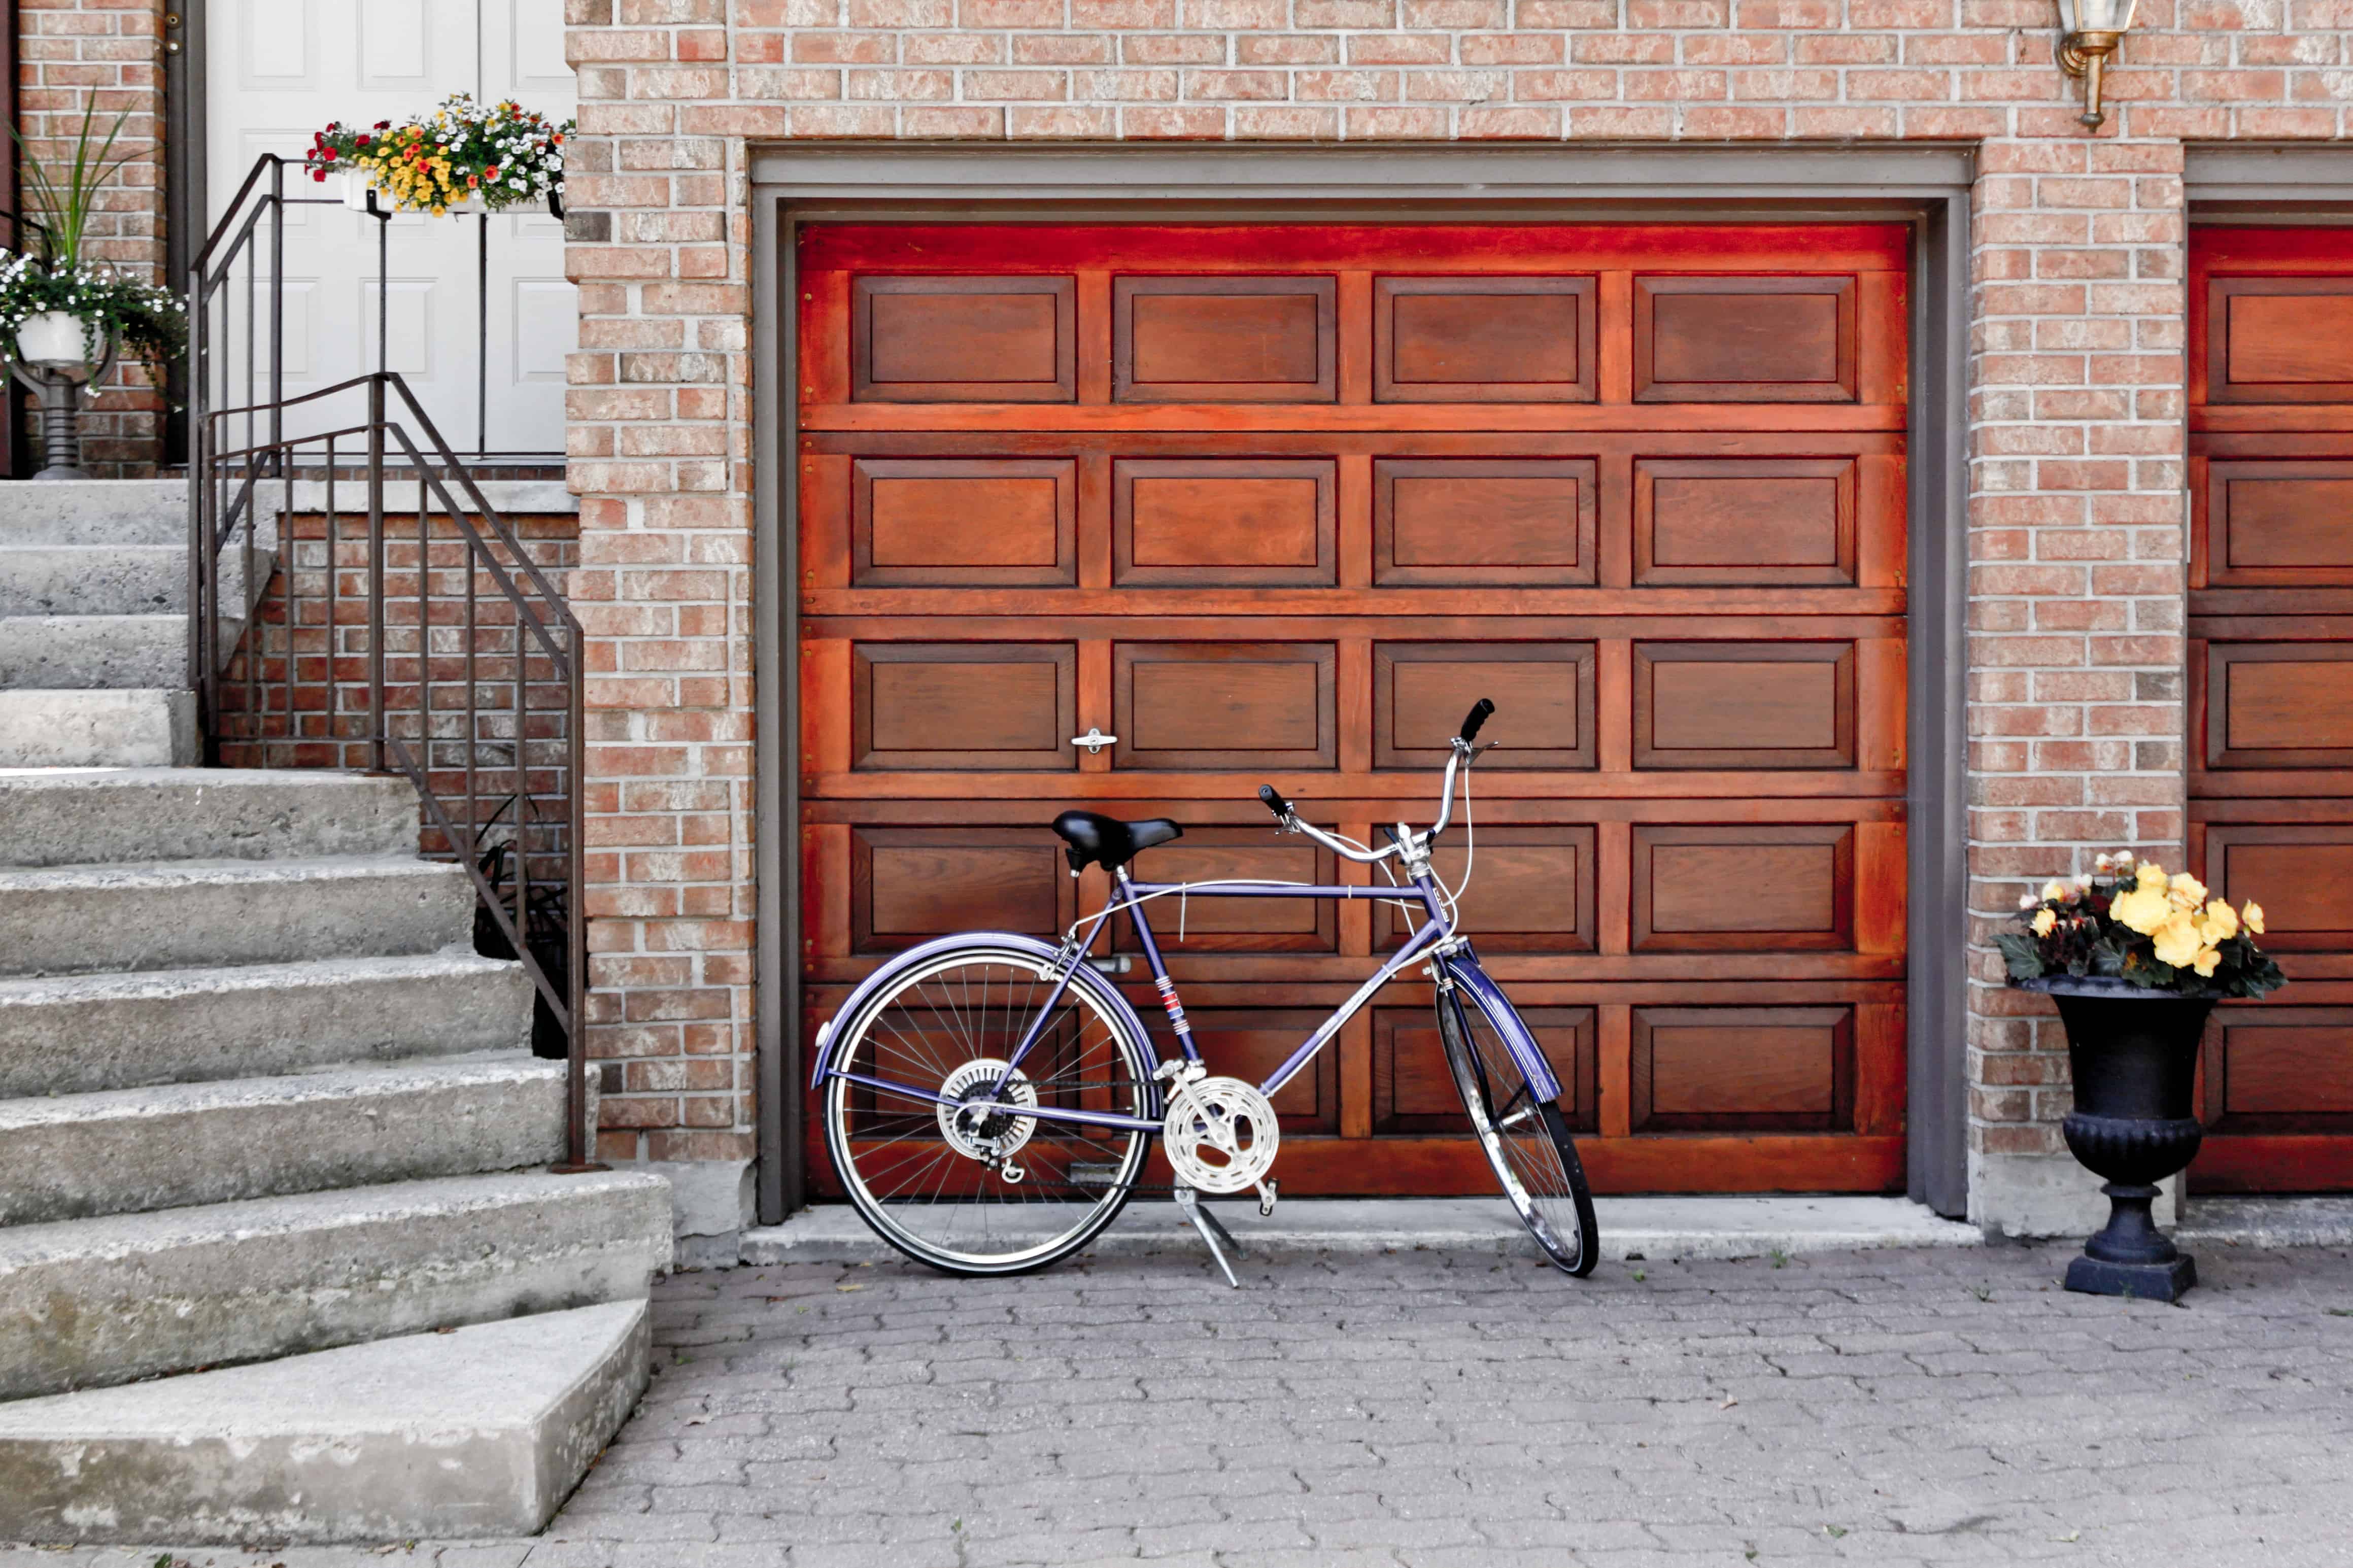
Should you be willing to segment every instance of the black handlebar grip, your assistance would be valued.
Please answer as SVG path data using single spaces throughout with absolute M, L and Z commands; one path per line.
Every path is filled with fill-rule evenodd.
M 1460 738 L 1466 742 L 1474 742 L 1485 721 L 1496 710 L 1493 700 L 1482 698 L 1472 709 L 1463 722 Z
M 1277 818 L 1286 817 L 1292 814 L 1292 806 L 1271 784 L 1262 784 L 1259 790 L 1259 796 Z

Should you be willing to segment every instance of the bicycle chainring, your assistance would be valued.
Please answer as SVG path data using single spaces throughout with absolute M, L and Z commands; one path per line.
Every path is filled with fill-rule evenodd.
M 1203 1193 L 1224 1194 L 1237 1193 L 1262 1183 L 1278 1152 L 1280 1134 L 1276 1116 L 1266 1097 L 1256 1087 L 1230 1077 L 1209 1077 L 1171 1087 L 1164 1131 L 1164 1148 L 1178 1182 Z
M 995 1097 L 995 1087 L 1007 1071 L 1008 1062 L 998 1058 L 976 1058 L 955 1069 L 943 1083 L 939 1092 L 947 1102 L 935 1107 L 943 1137 L 959 1154 L 985 1162 L 1004 1161 L 1029 1141 L 1037 1124 L 1034 1119 L 1012 1114 L 996 1107 L 1009 1104 L 1034 1109 L 1039 1098 L 1035 1085 L 1017 1069 L 1007 1085 L 1002 1100 Z

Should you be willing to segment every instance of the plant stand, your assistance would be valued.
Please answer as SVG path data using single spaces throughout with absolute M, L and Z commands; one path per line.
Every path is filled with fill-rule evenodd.
M 79 375 L 47 365 L 29 365 L 11 355 L 7 368 L 16 381 L 37 394 L 41 412 L 44 467 L 31 477 L 36 480 L 80 480 L 90 477 L 81 466 L 81 437 L 79 423 L 82 387 L 102 384 L 118 358 L 111 340 L 97 370 Z
M 2216 999 L 2144 990 L 2116 980 L 2058 977 L 2021 983 L 2021 988 L 2052 994 L 2067 1032 L 2076 1105 L 2062 1124 L 2067 1146 L 2083 1165 L 2107 1179 L 2102 1190 L 2111 1202 L 2110 1218 L 2071 1263 L 2064 1282 L 2068 1290 L 2171 1302 L 2196 1285 L 2196 1267 L 2155 1224 L 2150 1210 L 2163 1178 L 2187 1168 L 2203 1140 L 2192 1097 L 2199 1041 Z

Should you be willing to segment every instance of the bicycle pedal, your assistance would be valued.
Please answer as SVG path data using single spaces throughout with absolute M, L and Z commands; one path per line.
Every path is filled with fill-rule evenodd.
M 1259 1212 L 1261 1218 L 1271 1217 L 1275 1211 L 1279 1192 L 1278 1184 L 1270 1180 L 1258 1183 L 1257 1186 L 1260 1196 Z

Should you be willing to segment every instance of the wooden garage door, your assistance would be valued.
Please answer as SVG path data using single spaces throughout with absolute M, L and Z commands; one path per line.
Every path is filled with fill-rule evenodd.
M 2353 1189 L 2353 233 L 2343 229 L 2229 227 L 2192 230 L 2189 447 L 2193 521 L 2189 632 L 2190 836 L 2193 868 L 2234 902 L 2253 897 L 2267 911 L 2267 945 L 2295 983 L 2266 1003 L 2224 1006 L 2208 1035 L 2201 1085 L 2208 1139 L 2189 1174 L 2197 1190 L 2285 1192 Z
M 1478 785 L 1470 931 L 1554 1058 L 1602 1190 L 1888 1190 L 1903 1184 L 1905 232 L 1897 226 L 814 226 L 800 233 L 799 472 L 807 998 L 813 1025 L 884 956 L 938 933 L 981 926 L 1053 934 L 1104 894 L 1101 873 L 1071 880 L 1045 825 L 1065 805 L 1181 820 L 1187 837 L 1141 861 L 1151 879 L 1347 876 L 1313 846 L 1274 835 L 1253 790 L 1266 781 L 1362 840 L 1382 821 L 1429 819 L 1447 741 L 1475 698 L 1499 704 Z M 1397 984 L 1279 1098 L 1287 1193 L 1481 1193 L 1492 1184 L 1444 1076 L 1426 985 Z M 1204 1052 L 1224 1071 L 1262 1077 L 1404 934 L 1387 908 L 1198 900 L 1157 921 Z M 1091 728 L 1119 739 L 1098 754 L 1072 747 Z M 1464 834 L 1439 859 L 1459 877 Z

